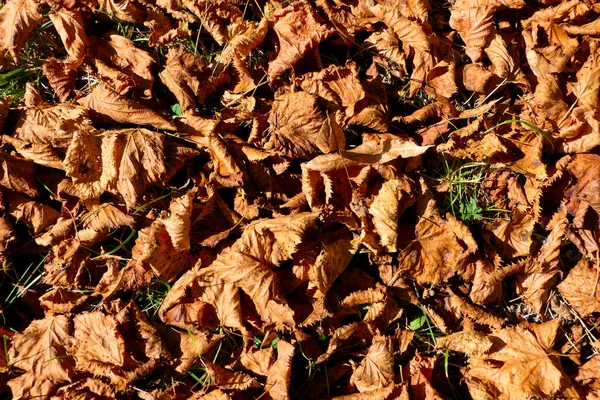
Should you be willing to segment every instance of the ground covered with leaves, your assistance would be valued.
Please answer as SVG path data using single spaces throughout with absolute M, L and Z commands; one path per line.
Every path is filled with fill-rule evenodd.
M 6 0 L 0 12 L 0 222 L 1 306 L 0 397 L 19 399 L 433 399 L 600 398 L 600 112 L 600 4 L 587 0 L 348 0 Z

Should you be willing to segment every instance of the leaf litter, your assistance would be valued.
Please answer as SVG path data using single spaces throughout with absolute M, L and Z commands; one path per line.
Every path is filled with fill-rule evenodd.
M 126 1 L 6 0 L 0 11 L 0 163 L 0 262 L 2 266 L 0 388 L 3 398 L 26 399 L 366 399 L 452 399 L 600 398 L 600 172 L 599 61 L 600 6 L 590 1 L 458 0 L 453 2 L 377 0 L 214 0 Z

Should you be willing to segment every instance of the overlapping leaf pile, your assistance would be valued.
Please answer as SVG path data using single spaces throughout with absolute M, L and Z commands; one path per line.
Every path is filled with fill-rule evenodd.
M 422 0 L 231 0 L 7 0 L 0 12 L 1 67 L 4 75 L 26 64 L 40 72 L 36 82 L 28 83 L 22 100 L 5 95 L 0 101 L 1 140 L 1 242 L 4 354 L 0 359 L 1 390 L 14 399 L 155 399 L 304 398 L 385 399 L 600 398 L 600 317 L 600 154 L 600 54 L 600 6 L 592 1 L 458 0 L 451 4 Z M 465 182 L 442 180 L 438 172 L 452 165 L 485 170 L 475 198 L 460 206 L 448 201 Z M 50 48 L 36 68 L 28 64 L 33 34 L 42 35 Z

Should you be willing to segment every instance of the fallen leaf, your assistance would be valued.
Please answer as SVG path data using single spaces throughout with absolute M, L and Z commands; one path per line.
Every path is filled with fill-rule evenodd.
M 154 111 L 130 99 L 119 94 L 108 87 L 100 85 L 95 88 L 90 94 L 78 100 L 83 107 L 91 112 L 93 117 L 100 121 L 118 123 L 154 126 L 159 129 L 171 130 L 175 130 L 173 124 Z
M 493 334 L 490 339 L 494 342 L 494 346 L 484 356 L 471 357 L 470 366 L 466 369 L 467 384 L 488 395 L 499 399 L 522 398 L 529 396 L 536 396 L 547 397 L 562 393 L 568 396 L 577 396 L 570 380 L 563 370 L 556 356 L 548 353 L 552 349 L 545 349 L 533 333 L 520 327 L 504 329 Z
M 8 356 L 12 366 L 28 371 L 26 375 L 30 374 L 41 382 L 50 381 L 55 385 L 62 382 L 70 382 L 73 375 L 73 359 L 69 356 L 73 342 L 71 322 L 69 318 L 63 315 L 53 315 L 33 322 L 22 332 L 14 336 L 12 345 L 8 352 Z M 48 383 L 40 385 L 47 388 Z
M 330 146 L 329 137 L 322 138 L 321 131 L 323 124 L 328 124 L 327 118 L 319 107 L 316 97 L 306 92 L 287 93 L 275 98 L 273 107 L 269 116 L 269 121 L 271 133 L 271 139 L 265 147 L 266 151 L 272 149 L 291 158 L 311 158 L 317 154 L 319 140 L 323 141 L 322 145 Z
M 81 370 L 94 369 L 94 364 L 104 364 L 118 366 L 123 366 L 125 359 L 125 342 L 121 334 L 118 330 L 116 320 L 111 316 L 105 316 L 100 310 L 78 315 L 74 318 L 75 330 L 74 339 L 75 337 L 74 356 L 77 364 L 77 368 Z
M 9 0 L 4 5 L 0 11 L 0 30 L 4 33 L 0 40 L 0 48 L 9 52 L 14 60 L 17 61 L 20 50 L 28 38 L 42 21 L 42 15 L 40 11 L 40 4 L 35 0 Z
M 315 222 L 316 214 L 312 213 L 302 213 L 293 216 L 259 220 L 248 225 L 241 237 L 233 246 L 219 254 L 216 260 L 210 265 L 209 269 L 217 277 L 227 283 L 234 284 L 247 294 L 252 300 L 260 316 L 264 319 L 265 325 L 275 324 L 279 329 L 289 329 L 294 323 L 292 317 L 293 313 L 289 308 L 285 299 L 278 289 L 278 279 L 273 269 L 285 261 L 290 259 L 296 250 L 296 246 L 301 242 L 304 232 Z
M 274 23 L 273 28 L 279 41 L 277 56 L 269 65 L 268 72 L 269 80 L 272 81 L 279 77 L 287 70 L 291 68 L 309 51 L 316 47 L 324 40 L 333 34 L 333 30 L 323 23 L 317 12 L 309 2 L 302 0 L 293 3 L 278 11 L 273 15 Z
M 597 266 L 590 262 L 584 256 L 569 273 L 567 277 L 557 286 L 561 293 L 577 313 L 582 317 L 586 317 L 595 312 L 600 312 L 600 294 L 596 288 L 598 280 Z
M 353 373 L 350 382 L 354 384 L 360 392 L 367 392 L 385 387 L 394 382 L 394 371 L 393 342 L 391 337 L 387 336 L 375 336 L 367 354 Z

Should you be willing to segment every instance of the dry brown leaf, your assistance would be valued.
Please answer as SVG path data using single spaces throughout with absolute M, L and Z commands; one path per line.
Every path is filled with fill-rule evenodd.
M 365 45 L 379 54 L 379 57 L 374 58 L 375 61 L 391 69 L 395 75 L 400 75 L 406 72 L 406 54 L 400 49 L 398 40 L 392 30 L 388 29 L 383 31 L 377 31 L 371 34 L 365 41 Z
M 243 186 L 244 170 L 240 167 L 240 163 L 234 157 L 231 150 L 223 139 L 218 134 L 210 133 L 208 140 L 208 150 L 213 161 L 214 165 L 214 172 L 211 177 L 226 187 L 237 186 Z
M 114 91 L 121 95 L 125 95 L 132 90 L 136 97 L 143 100 L 150 100 L 152 96 L 152 91 L 154 80 L 154 76 L 151 70 L 155 62 L 149 53 L 136 47 L 132 41 L 122 36 L 114 34 L 108 34 L 102 39 L 94 39 L 90 45 L 90 57 L 96 68 L 96 72 L 104 83 Z
M 54 224 L 60 215 L 60 213 L 49 206 L 32 200 L 24 196 L 14 194 L 8 197 L 10 212 L 10 214 L 19 221 L 24 222 L 29 228 L 33 235 L 38 235 L 49 226 Z
M 450 26 L 458 32 L 466 45 L 465 51 L 474 63 L 478 62 L 482 56 L 483 50 L 487 45 L 489 38 L 494 33 L 493 18 L 493 13 L 498 9 L 499 3 L 495 1 L 487 1 L 479 2 L 472 0 L 460 0 L 452 5 L 451 10 Z
M 171 237 L 171 241 L 175 250 L 180 251 L 190 250 L 190 239 L 191 215 L 193 208 L 193 201 L 197 191 L 193 189 L 180 196 L 172 198 L 170 206 L 170 217 L 164 221 L 165 228 Z
M 126 214 L 118 208 L 109 203 L 101 203 L 93 201 L 89 201 L 85 203 L 89 212 L 82 216 L 81 223 L 84 227 L 97 231 L 101 231 L 111 229 L 116 229 L 125 226 L 133 227 L 135 220 L 132 216 Z
M 453 294 L 450 298 L 449 304 L 451 309 L 454 311 L 458 318 L 467 318 L 479 324 L 492 327 L 496 329 L 500 329 L 504 326 L 505 322 L 504 320 L 482 308 L 476 306 L 458 296 Z
M 58 287 L 46 293 L 40 297 L 40 305 L 45 311 L 47 315 L 56 314 L 62 314 L 71 313 L 74 309 L 83 304 L 88 300 L 88 295 L 71 291 Z
M 462 331 L 447 336 L 438 338 L 436 342 L 436 347 L 445 350 L 457 351 L 465 354 L 470 357 L 477 356 L 482 356 L 488 352 L 493 346 L 493 341 L 486 335 L 477 331 Z
M 265 376 L 269 375 L 269 371 L 275 362 L 275 355 L 273 347 L 258 349 L 259 350 L 246 349 L 242 352 L 239 361 L 245 368 L 258 375 Z
M 559 210 L 553 218 L 556 222 L 545 241 L 537 253 L 522 262 L 523 268 L 517 275 L 517 293 L 521 295 L 524 301 L 530 305 L 536 312 L 540 313 L 548 297 L 550 289 L 558 278 L 562 274 L 558 266 L 561 246 L 563 246 L 562 238 L 564 237 L 567 223 L 564 210 Z
M 338 34 L 346 43 L 353 43 L 353 36 L 357 33 L 368 28 L 370 24 L 377 22 L 369 10 L 365 1 L 346 2 L 342 2 L 334 0 L 315 0 L 316 5 L 322 9 L 325 13 Z
M 19 119 L 13 136 L 4 136 L 3 140 L 14 146 L 16 150 L 37 163 L 54 168 L 62 169 L 62 158 L 75 132 L 91 129 L 91 121 L 86 118 L 84 109 L 77 105 L 66 103 L 51 105 L 42 101 L 37 91 L 28 83 L 25 100 L 26 106 Z
M 68 238 L 59 242 L 53 246 L 49 254 L 44 267 L 46 273 L 41 281 L 56 286 L 67 288 L 78 288 L 82 282 L 80 282 L 81 278 L 81 273 L 88 261 L 89 256 L 80 247 L 80 242 L 76 239 L 72 238 Z
M 245 60 L 251 52 L 263 42 L 268 28 L 268 20 L 264 18 L 258 23 L 244 20 L 227 26 L 228 32 L 228 40 L 225 47 L 217 57 L 216 61 L 226 65 L 235 60 Z
M 59 8 L 55 13 L 50 14 L 50 19 L 61 38 L 67 52 L 68 56 L 64 61 L 71 68 L 75 68 L 79 66 L 85 56 L 87 42 L 87 38 L 83 24 L 81 13 L 63 8 Z
M 272 17 L 275 21 L 273 27 L 279 41 L 277 57 L 269 63 L 268 74 L 270 82 L 281 76 L 287 70 L 291 68 L 311 50 L 317 47 L 320 43 L 331 35 L 334 31 L 322 23 L 318 14 L 311 4 L 306 0 L 297 1 L 278 11 L 276 11 Z
M 316 141 L 316 144 L 320 151 L 324 153 L 329 153 L 343 149 L 346 145 L 346 141 L 345 134 L 332 115 L 326 112 L 326 116 Z
M 182 0 L 183 4 L 192 12 L 199 17 L 203 26 L 210 34 L 219 45 L 224 46 L 230 38 L 231 29 L 230 25 L 236 25 L 242 22 L 243 15 L 241 10 L 237 7 L 235 3 L 222 2 L 217 0 L 208 0 L 200 3 L 192 0 Z
M 74 186 L 82 199 L 98 199 L 108 187 L 110 183 L 116 179 L 118 172 L 113 154 L 114 152 L 105 147 L 110 147 L 116 141 L 104 138 L 99 134 L 86 129 L 75 132 L 67 150 L 63 163 L 63 167 L 66 173 L 72 180 Z M 103 147 L 103 139 L 105 143 Z
M 217 389 L 209 392 L 205 394 L 203 393 L 198 393 L 193 396 L 188 399 L 190 400 L 231 400 L 231 396 L 225 392 L 219 389 Z
M 78 100 L 81 105 L 91 112 L 92 117 L 102 122 L 107 122 L 153 126 L 159 129 L 171 130 L 175 130 L 173 124 L 154 111 L 130 99 L 119 94 L 106 86 L 100 85 L 95 88 L 90 94 Z
M 393 341 L 390 336 L 375 336 L 367 354 L 353 373 L 350 382 L 355 385 L 360 392 L 367 392 L 388 386 L 394 382 L 394 364 Z
M 13 101 L 12 96 L 8 95 L 6 95 L 1 98 L 0 99 L 0 130 L 2 130 L 3 129 L 11 107 Z
M 325 172 L 337 170 L 342 170 L 346 168 L 365 165 L 382 164 L 392 161 L 398 158 L 405 158 L 416 157 L 426 152 L 431 146 L 420 146 L 410 140 L 406 140 L 390 135 L 387 137 L 374 137 L 370 140 L 365 141 L 359 146 L 351 150 L 343 150 L 336 154 L 330 154 L 318 156 L 303 165 L 306 170 Z
M 346 116 L 350 118 L 355 114 L 355 107 L 366 95 L 359 79 L 357 66 L 354 62 L 350 62 L 342 67 L 333 65 L 316 73 L 311 73 L 303 75 L 299 80 L 300 87 L 305 91 L 316 96 L 319 96 L 345 110 Z
M 393 31 L 396 36 L 402 43 L 404 53 L 412 55 L 412 67 L 410 96 L 414 96 L 418 90 L 422 88 L 426 82 L 426 76 L 433 67 L 435 63 L 431 49 L 431 43 L 422 25 L 417 22 L 402 15 L 400 8 L 391 3 L 386 2 L 378 3 L 372 2 L 370 9 L 374 15 Z
M 130 0 L 119 1 L 117 0 L 98 0 L 98 6 L 100 10 L 117 19 L 125 22 L 134 23 L 139 23 L 143 22 L 146 16 L 145 10 L 136 5 L 136 3 Z
M 64 161 L 66 172 L 73 178 L 74 186 L 79 196 L 85 199 L 96 199 L 106 190 L 122 196 L 128 208 L 133 208 L 144 193 L 147 187 L 160 182 L 165 172 L 164 147 L 165 139 L 163 135 L 144 129 L 124 129 L 120 130 L 106 131 L 99 135 L 95 133 L 81 133 L 74 136 Z
M 51 400 L 84 400 L 94 398 L 106 400 L 115 398 L 115 392 L 113 387 L 98 379 L 92 378 L 85 378 L 76 382 L 63 386 L 58 389 L 55 395 L 51 397 Z
M 285 261 L 291 259 L 306 230 L 314 224 L 317 216 L 315 213 L 300 213 L 293 216 L 259 220 L 248 225 L 240 238 L 235 242 L 233 246 L 220 253 L 216 260 L 210 265 L 209 270 L 217 277 L 225 282 L 237 286 L 251 298 L 266 327 L 273 324 L 279 329 L 288 329 L 294 326 L 293 312 L 289 307 L 285 298 L 280 292 L 278 279 L 273 269 Z
M 40 143 L 32 143 L 13 137 L 2 135 L 2 141 L 11 146 L 22 156 L 40 165 L 52 168 L 61 169 L 62 167 L 62 161 L 60 156 L 54 148 L 50 144 Z
M 333 400 L 385 400 L 389 399 L 408 400 L 410 399 L 408 388 L 408 385 L 405 383 L 400 383 L 402 384 L 392 385 L 371 391 L 341 396 L 334 397 Z
M 207 331 L 185 331 L 181 332 L 176 330 L 168 330 L 166 334 L 167 342 L 171 355 L 174 359 L 174 369 L 179 373 L 183 374 L 187 372 L 207 353 L 218 343 L 223 339 L 223 335 L 214 335 Z
M 412 194 L 411 182 L 404 177 L 393 179 L 385 182 L 375 197 L 369 208 L 369 212 L 372 216 L 375 228 L 380 238 L 381 245 L 389 252 L 396 252 L 398 249 L 398 219 L 403 213 L 414 201 Z
M 257 384 L 249 375 L 241 374 L 237 374 L 230 370 L 221 367 L 208 361 L 205 361 L 205 367 L 209 376 L 214 384 L 220 388 L 227 391 L 243 391 Z
M 438 284 L 447 280 L 456 274 L 461 275 L 465 274 L 466 263 L 469 256 L 477 251 L 477 245 L 467 227 L 451 215 L 447 213 L 445 221 L 439 214 L 435 203 L 432 199 L 427 205 L 427 209 L 417 224 L 415 229 L 416 239 L 407 246 L 398 256 L 398 266 L 392 281 L 386 283 L 391 286 L 395 280 L 402 275 L 414 279 L 421 284 Z M 468 274 L 464 278 L 469 279 Z
M 33 373 L 26 373 L 8 381 L 7 385 L 11 390 L 13 399 L 21 399 L 28 400 L 34 398 L 48 398 L 55 389 L 57 385 L 54 381 L 46 379 L 40 379 Z
M 270 368 L 267 376 L 265 386 L 267 390 L 269 397 L 274 400 L 286 400 L 290 399 L 290 389 L 292 370 L 292 361 L 295 351 L 295 346 L 292 344 L 284 340 L 279 340 L 277 343 L 277 359 Z
M 529 396 L 551 397 L 561 393 L 566 396 L 578 397 L 569 378 L 563 370 L 556 356 L 548 353 L 552 350 L 544 348 L 538 337 L 531 332 L 520 327 L 502 329 L 489 337 L 495 343 L 485 356 L 471 357 L 471 362 L 465 373 L 469 387 L 473 387 L 489 396 L 500 399 L 525 398 Z M 545 328 L 552 329 L 547 324 Z
M 354 125 L 358 125 L 367 127 L 377 132 L 388 132 L 388 101 L 384 84 L 375 62 L 373 62 L 366 72 L 365 79 L 361 82 L 365 91 L 365 98 L 359 102 L 355 108 L 355 114 L 343 124 L 344 128 Z
M 198 270 L 194 268 L 181 276 L 173 285 L 163 302 L 159 311 L 159 315 L 164 322 L 192 332 L 198 331 L 205 327 L 215 327 L 222 326 L 244 331 L 242 319 L 239 290 L 232 284 L 222 281 L 206 268 Z
M 340 276 L 348 265 L 358 249 L 360 243 L 360 239 L 357 235 L 350 239 L 341 239 L 330 242 L 324 244 L 322 249 L 315 262 L 308 272 L 308 277 L 311 283 L 316 287 L 318 291 L 316 295 L 317 297 L 325 295 L 331 287 L 336 279 Z
M 73 374 L 73 360 L 66 355 L 71 354 L 72 340 L 72 329 L 70 319 L 63 315 L 52 315 L 40 320 L 33 321 L 23 332 L 14 336 L 12 345 L 8 352 L 8 356 L 12 366 L 26 371 L 41 382 L 50 381 L 55 384 L 70 381 Z
M 190 266 L 192 260 L 190 254 L 186 251 L 179 251 L 175 248 L 168 230 L 165 225 L 165 220 L 157 219 L 148 227 L 143 229 L 138 232 L 138 237 L 132 250 L 132 259 L 138 264 L 145 265 L 151 267 L 157 277 L 166 281 L 170 281 L 177 277 L 179 273 L 186 269 Z
M 595 312 L 600 312 L 600 292 L 597 288 L 598 280 L 597 264 L 590 262 L 584 257 L 578 263 L 569 273 L 568 275 L 557 287 L 574 310 L 582 317 L 586 317 Z
M 203 59 L 186 51 L 181 47 L 174 47 L 169 50 L 163 71 L 159 74 L 162 81 L 175 96 L 184 113 L 189 112 L 194 113 L 196 105 L 200 105 L 204 103 L 213 90 L 210 83 L 207 86 L 207 78 L 205 74 L 207 67 Z
M 351 307 L 366 304 L 371 304 L 376 303 L 385 302 L 386 298 L 386 292 L 380 288 L 372 289 L 374 288 L 368 288 L 370 289 L 356 291 L 345 297 L 341 304 L 347 307 Z
M 89 369 L 93 371 L 97 364 L 101 364 L 117 366 L 123 366 L 125 361 L 125 342 L 123 337 L 117 327 L 117 322 L 112 316 L 108 316 L 99 311 L 95 311 L 77 315 L 74 319 L 75 329 L 74 339 L 75 337 L 74 354 L 78 369 L 85 371 Z
M 0 179 L 0 185 L 8 189 L 34 197 L 38 197 L 38 193 L 37 185 L 35 181 L 35 166 L 31 161 L 0 151 L 0 161 L 2 166 L 1 171 L 2 175 Z
M 497 220 L 488 225 L 487 228 L 492 234 L 495 239 L 494 241 L 495 247 L 503 257 L 510 258 L 529 255 L 531 246 L 533 241 L 532 236 L 535 221 L 532 215 L 515 209 L 510 221 L 502 220 Z
M 21 48 L 32 33 L 42 21 L 42 16 L 39 2 L 35 0 L 8 0 L 4 5 L 0 11 L 0 31 L 4 33 L 0 38 L 0 49 L 9 52 L 14 60 L 18 62 L 18 56 Z
M 268 150 L 274 150 L 290 158 L 297 158 L 310 159 L 316 155 L 318 148 L 317 144 L 319 140 L 324 140 L 325 144 L 329 144 L 329 137 L 322 138 L 321 129 L 327 117 L 320 108 L 316 97 L 306 92 L 296 92 L 282 95 L 275 98 L 273 106 L 269 115 L 270 132 L 271 138 L 264 148 Z
M 413 359 L 403 369 L 403 375 L 410 377 L 409 382 L 410 390 L 412 394 L 412 398 L 422 400 L 428 399 L 437 400 L 442 400 L 441 396 L 433 386 L 433 375 L 436 358 L 432 357 L 422 357 L 418 352 Z
M 65 101 L 70 97 L 75 87 L 75 81 L 77 73 L 76 69 L 67 63 L 63 61 L 53 58 L 47 58 L 42 68 L 44 76 L 47 78 L 50 85 L 60 100 Z

